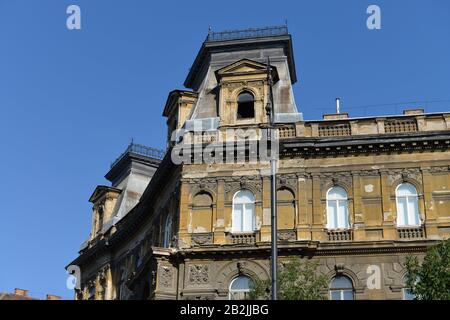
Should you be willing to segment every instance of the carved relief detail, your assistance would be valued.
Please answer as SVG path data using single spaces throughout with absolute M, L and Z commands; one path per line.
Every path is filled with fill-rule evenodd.
M 196 246 L 200 246 L 210 244 L 214 243 L 213 242 L 213 233 L 201 233 L 199 234 L 193 234 L 191 238 L 191 241 L 192 245 Z
M 389 170 L 388 173 L 389 173 L 388 178 L 388 184 L 392 186 L 396 181 L 401 180 L 406 181 L 407 179 L 411 179 L 415 181 L 420 182 L 422 179 L 420 170 L 417 168 L 412 168 L 408 169 L 399 169 Z
M 159 282 L 160 286 L 165 288 L 170 287 L 172 287 L 173 281 L 173 269 L 167 266 L 160 266 L 159 271 Z
M 209 283 L 209 266 L 207 265 L 192 265 L 190 266 L 189 267 L 189 273 L 188 280 L 189 278 L 189 283 L 196 285 L 200 285 Z
M 263 192 L 262 191 L 262 182 L 260 178 L 256 176 L 247 176 L 243 177 L 231 177 L 225 180 L 225 193 L 228 195 L 235 192 L 240 189 L 245 189 L 245 188 L 249 189 L 254 192 L 259 193 Z

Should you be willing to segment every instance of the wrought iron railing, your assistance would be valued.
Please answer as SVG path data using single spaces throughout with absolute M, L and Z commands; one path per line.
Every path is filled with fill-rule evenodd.
M 132 143 L 130 143 L 130 144 L 127 148 L 111 165 L 111 167 L 115 166 L 125 155 L 129 153 L 143 156 L 155 159 L 156 160 L 161 160 L 164 158 L 165 152 L 164 150 L 148 147 L 144 145 Z
M 214 32 L 210 31 L 206 39 L 207 42 L 219 41 L 234 40 L 252 38 L 256 38 L 277 36 L 284 35 L 288 34 L 288 29 L 286 24 L 281 26 L 272 26 L 260 28 L 252 28 L 240 30 L 230 30 L 219 32 Z

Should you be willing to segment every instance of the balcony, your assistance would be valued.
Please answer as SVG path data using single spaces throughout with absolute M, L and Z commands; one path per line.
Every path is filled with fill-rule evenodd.
M 249 232 L 247 233 L 231 233 L 227 235 L 229 239 L 228 243 L 235 244 L 241 244 L 252 245 L 256 243 L 259 239 L 259 232 Z
M 335 242 L 345 241 L 349 241 L 353 240 L 353 231 L 349 229 L 345 230 L 327 230 L 326 232 L 328 241 Z
M 421 239 L 425 238 L 425 230 L 424 226 L 421 226 L 417 227 L 402 227 L 397 229 L 398 234 L 398 238 L 401 240 Z

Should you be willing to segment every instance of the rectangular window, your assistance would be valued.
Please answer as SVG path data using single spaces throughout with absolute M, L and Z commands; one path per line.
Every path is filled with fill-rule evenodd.
M 336 229 L 338 226 L 337 211 L 337 202 L 335 201 L 328 201 L 328 216 L 329 220 L 328 223 L 328 228 L 331 229 Z
M 407 215 L 408 207 L 406 197 L 398 197 L 397 200 L 397 225 L 402 226 L 407 225 L 408 223 L 408 219 Z
M 419 213 L 418 205 L 418 201 L 416 201 L 416 198 L 410 197 L 408 199 L 408 225 L 419 225 L 419 218 L 418 211 Z
M 233 231 L 236 232 L 242 231 L 243 225 L 243 220 L 242 222 L 243 214 L 243 205 L 241 204 L 236 204 L 234 205 L 233 216 Z

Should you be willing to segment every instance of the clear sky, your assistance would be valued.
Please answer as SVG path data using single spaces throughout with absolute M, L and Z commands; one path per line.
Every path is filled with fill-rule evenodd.
M 297 106 L 307 120 L 320 118 L 322 113 L 333 112 L 335 96 L 341 97 L 341 109 L 355 116 L 399 113 L 403 108 L 422 106 L 428 111 L 450 111 L 450 0 L 394 1 L 261 1 L 218 1 L 70 0 L 0 0 L 0 168 L 2 182 L 0 186 L 0 291 L 11 291 L 16 287 L 29 289 L 34 296 L 42 297 L 47 293 L 57 294 L 69 299 L 74 295 L 66 287 L 66 272 L 64 268 L 77 254 L 80 244 L 88 236 L 91 220 L 91 205 L 87 200 L 97 184 L 106 184 L 104 177 L 111 163 L 125 148 L 132 138 L 139 143 L 161 148 L 165 145 L 165 121 L 161 115 L 168 91 L 180 88 L 210 25 L 214 31 L 284 24 L 286 18 L 293 39 L 298 81 L 294 87 Z M 81 7 L 82 30 L 67 30 L 66 25 L 66 7 L 74 3 Z M 367 6 L 375 3 L 381 7 L 381 30 L 367 30 Z

